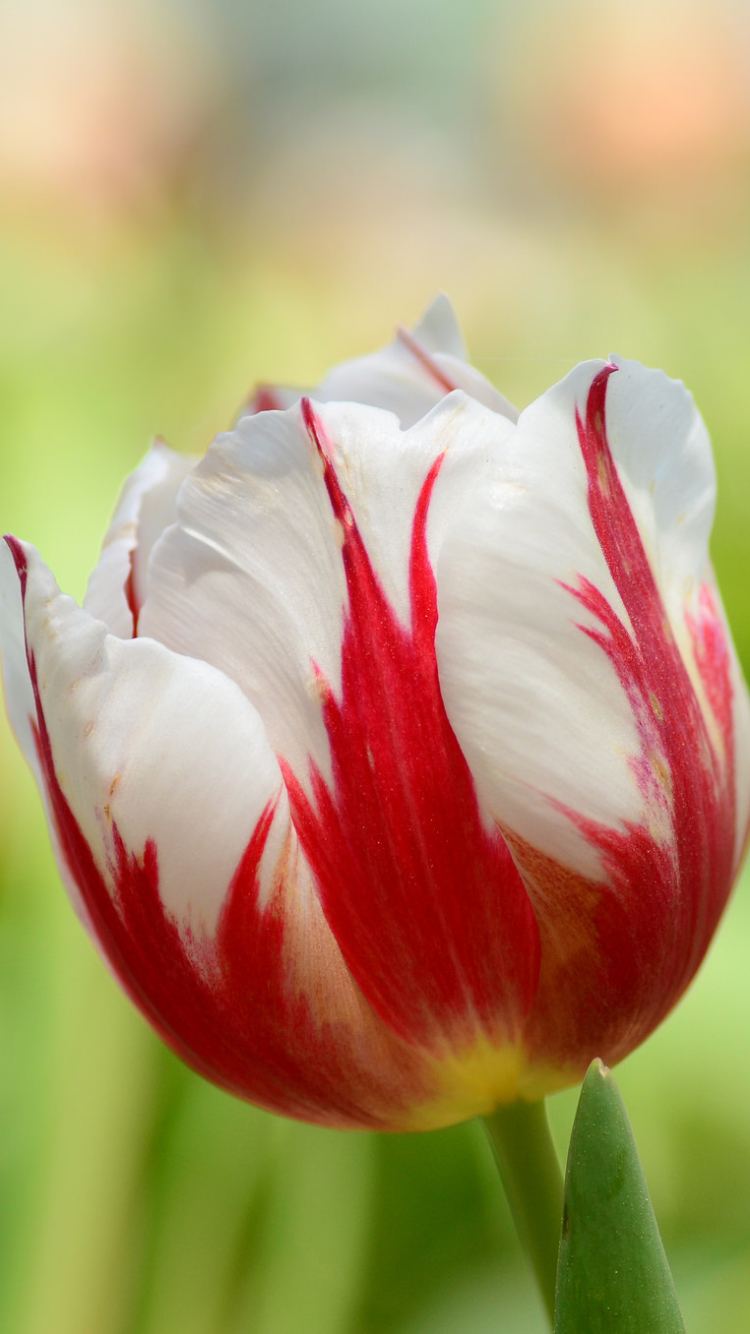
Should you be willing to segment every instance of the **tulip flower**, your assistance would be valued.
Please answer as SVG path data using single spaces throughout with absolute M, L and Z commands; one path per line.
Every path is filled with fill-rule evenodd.
M 401 332 L 389 349 L 336 368 L 310 397 L 266 387 L 198 462 L 157 443 L 126 485 L 82 608 L 62 593 L 35 549 L 9 536 L 2 549 L 2 643 L 9 714 L 44 797 L 57 862 L 75 907 L 116 977 L 162 1038 L 196 1070 L 232 1093 L 284 1114 L 332 1126 L 403 1130 L 442 1126 L 578 1082 L 595 1055 L 613 1065 L 647 1037 L 681 997 L 704 956 L 735 879 L 746 842 L 750 802 L 748 702 L 708 560 L 715 485 L 708 434 L 684 386 L 628 360 L 585 362 L 519 415 L 468 363 L 447 303 L 439 298 L 414 333 Z

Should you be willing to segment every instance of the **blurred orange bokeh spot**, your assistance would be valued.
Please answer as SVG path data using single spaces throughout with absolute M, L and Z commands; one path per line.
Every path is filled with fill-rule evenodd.
M 66 6 L 35 0 L 28 6 L 15 6 L 4 20 L 0 64 L 0 194 L 5 208 L 15 213 L 40 204 L 71 215 L 125 212 L 158 199 L 179 169 L 209 111 L 215 94 L 214 62 L 209 44 L 200 42 L 191 27 L 153 9 L 99 6 L 87 0 L 71 0 Z
M 525 12 L 512 73 L 500 95 L 503 113 L 510 118 L 525 149 L 552 174 L 606 191 L 649 187 L 657 182 L 699 178 L 736 168 L 750 151 L 750 49 L 739 11 L 721 0 L 712 4 L 638 0 L 625 5 L 603 5 L 595 0 L 573 0 L 563 7 L 541 2 Z

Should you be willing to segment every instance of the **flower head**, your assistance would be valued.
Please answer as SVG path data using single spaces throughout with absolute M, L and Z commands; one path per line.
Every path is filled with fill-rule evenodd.
M 402 332 L 388 350 L 334 369 L 310 398 L 266 387 L 197 464 L 157 443 L 126 485 L 82 608 L 62 594 L 35 549 L 8 537 L 2 553 L 2 636 L 8 704 L 18 737 L 41 785 L 61 872 L 80 915 L 126 990 L 168 1044 L 201 1073 L 238 1095 L 293 1116 L 334 1125 L 408 1130 L 446 1124 L 577 1081 L 594 1055 L 617 1062 L 652 1031 L 680 997 L 703 958 L 739 867 L 750 815 L 749 707 L 707 559 L 715 484 L 707 432 L 684 387 L 631 361 L 585 362 L 518 417 L 508 403 L 468 364 L 448 304 L 439 298 L 414 334 Z

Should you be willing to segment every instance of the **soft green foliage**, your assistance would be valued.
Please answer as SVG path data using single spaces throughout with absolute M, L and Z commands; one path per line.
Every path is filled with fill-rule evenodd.
M 568 1153 L 555 1308 L 555 1334 L 681 1334 L 685 1332 L 671 1275 L 622 1098 L 612 1075 L 600 1061 L 593 1061 L 583 1084 Z

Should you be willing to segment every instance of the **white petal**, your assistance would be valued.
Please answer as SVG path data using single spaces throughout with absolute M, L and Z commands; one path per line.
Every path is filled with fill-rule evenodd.
M 460 361 L 467 362 L 467 350 L 458 321 L 449 298 L 441 292 L 432 301 L 413 331 L 414 337 L 429 354 L 445 354 Z
M 31 720 L 35 717 L 35 701 L 28 668 L 24 627 L 24 613 L 21 587 L 12 555 L 6 539 L 0 542 L 0 641 L 6 706 L 10 722 L 26 759 L 39 782 L 40 768 Z
M 588 504 L 587 478 L 576 426 L 576 409 L 585 415 L 588 391 L 603 363 L 585 363 L 523 413 L 494 485 L 478 496 L 469 521 L 458 524 L 444 545 L 438 570 L 440 620 L 437 635 L 439 670 L 448 714 L 492 811 L 532 845 L 587 874 L 597 874 L 596 856 L 557 803 L 611 827 L 658 818 L 646 805 L 633 762 L 641 748 L 631 704 L 605 651 L 578 627 L 603 628 L 569 591 L 585 579 L 598 589 L 627 630 L 631 625 L 597 538 Z M 607 431 L 618 468 L 625 480 L 648 551 L 669 599 L 676 572 L 705 576 L 710 486 L 707 441 L 682 387 L 628 362 L 607 381 Z
M 619 367 L 607 384 L 607 431 L 610 446 L 665 604 L 678 634 L 683 626 L 685 605 L 691 601 L 697 584 L 708 576 L 708 543 L 714 515 L 716 492 L 715 470 L 708 433 L 691 396 L 682 383 L 636 362 L 613 357 L 611 362 Z
M 165 528 L 175 520 L 176 497 L 181 483 L 197 460 L 170 450 L 162 441 L 157 440 L 139 466 L 126 481 L 109 528 L 105 536 L 99 561 L 90 577 L 84 605 L 91 615 L 104 621 L 112 633 L 126 639 L 133 634 L 133 605 L 139 609 L 145 597 L 146 573 L 151 549 Z
M 113 885 L 113 824 L 130 852 L 141 858 L 148 839 L 156 844 L 159 870 L 159 891 L 166 908 L 196 937 L 213 929 L 229 884 L 263 810 L 280 796 L 278 818 L 283 825 L 287 810 L 279 769 L 257 714 L 237 686 L 208 664 L 180 657 L 149 639 L 120 640 L 63 594 L 33 547 L 23 546 L 28 566 L 25 602 L 28 648 L 36 665 L 40 703 L 49 736 L 56 778 L 105 878 Z M 19 584 L 14 565 L 3 554 L 3 585 Z M 15 712 L 30 702 L 12 686 Z
M 355 402 L 381 408 L 395 413 L 404 428 L 414 424 L 448 393 L 460 389 L 501 415 L 515 422 L 518 412 L 475 368 L 466 363 L 466 348 L 448 297 L 438 295 L 412 333 L 402 329 L 391 344 L 375 353 L 343 363 L 330 371 L 312 394 L 316 402 Z M 273 408 L 284 409 L 300 398 L 300 391 L 262 387 L 249 406 L 251 411 Z
M 329 772 L 328 743 L 321 715 L 318 671 L 339 694 L 343 624 L 348 595 L 342 552 L 342 532 L 325 485 L 322 463 L 298 408 L 283 414 L 271 412 L 244 418 L 234 433 L 219 437 L 181 490 L 178 525 L 166 533 L 152 554 L 150 592 L 141 617 L 142 630 L 182 653 L 203 657 L 237 681 L 264 718 L 272 745 L 304 782 L 310 754 L 324 773 Z M 445 529 L 489 467 L 492 454 L 513 429 L 509 422 L 456 393 L 406 433 L 391 414 L 354 404 L 334 404 L 315 408 L 322 438 L 375 571 L 400 620 L 410 624 L 409 563 L 413 526 L 419 495 L 433 464 L 445 452 L 429 510 L 428 547 L 434 561 Z

